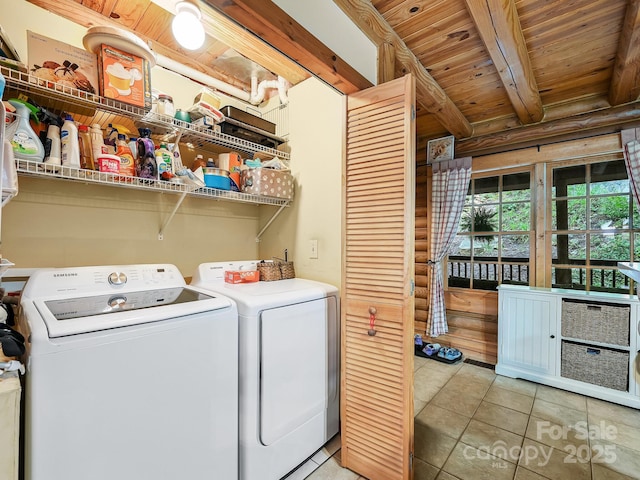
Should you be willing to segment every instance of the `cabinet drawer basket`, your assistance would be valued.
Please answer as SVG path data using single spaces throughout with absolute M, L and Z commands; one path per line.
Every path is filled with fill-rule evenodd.
M 622 391 L 628 391 L 629 353 L 606 348 L 596 347 L 562 340 L 561 365 L 561 376 L 584 382 Z
M 563 300 L 561 326 L 563 336 L 588 341 L 592 341 L 623 346 L 629 346 L 630 318 L 630 306 L 592 302 L 585 302 L 569 300 Z

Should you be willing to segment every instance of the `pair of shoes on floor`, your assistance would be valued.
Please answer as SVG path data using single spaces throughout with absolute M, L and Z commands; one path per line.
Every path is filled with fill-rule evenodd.
M 442 349 L 441 345 L 436 343 L 437 344 L 427 344 L 422 350 L 423 353 L 430 357 L 434 356 Z
M 460 351 L 455 348 L 446 347 L 438 349 L 440 350 L 437 353 L 438 358 L 442 359 L 448 362 L 454 362 L 461 358 L 462 354 Z

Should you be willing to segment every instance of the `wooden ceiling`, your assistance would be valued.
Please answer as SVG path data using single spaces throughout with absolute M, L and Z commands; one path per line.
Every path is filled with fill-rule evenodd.
M 640 0 L 333 0 L 378 46 L 380 82 L 411 73 L 417 77 L 417 124 L 419 145 L 428 139 L 451 134 L 456 136 L 456 153 L 482 153 L 619 130 L 622 125 L 640 124 L 640 71 Z M 295 84 L 314 74 L 344 93 L 355 92 L 371 84 L 274 4 L 264 0 L 200 0 L 207 37 L 205 47 L 193 53 L 180 49 L 171 35 L 170 24 L 173 14 L 167 6 L 172 0 L 28 0 L 83 25 L 111 24 L 130 29 L 151 43 L 153 50 L 242 88 L 249 89 L 246 63 L 251 59 L 264 68 L 262 76 L 281 75 Z

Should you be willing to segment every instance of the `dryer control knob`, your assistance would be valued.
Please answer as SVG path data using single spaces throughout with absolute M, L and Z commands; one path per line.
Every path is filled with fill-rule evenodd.
M 118 297 L 113 297 L 109 299 L 108 303 L 110 307 L 115 309 L 124 307 L 126 303 L 127 299 L 125 297 L 117 296 Z
M 110 284 L 115 285 L 122 285 L 126 283 L 127 281 L 127 277 L 125 273 L 122 273 L 114 272 L 109 275 L 108 280 Z

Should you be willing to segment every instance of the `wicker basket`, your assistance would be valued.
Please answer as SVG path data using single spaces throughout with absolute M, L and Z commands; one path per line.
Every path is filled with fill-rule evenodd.
M 597 347 L 566 341 L 562 341 L 561 366 L 561 376 L 600 386 L 622 391 L 628 391 L 629 357 L 629 352 Z
M 266 262 L 262 261 L 257 264 L 257 268 L 259 272 L 260 276 L 260 281 L 272 281 L 281 280 L 282 276 L 280 267 L 279 263 L 275 262 Z
M 295 271 L 293 262 L 289 261 L 286 262 L 282 261 L 279 263 L 281 274 L 281 278 L 284 279 L 290 279 L 295 278 Z
M 583 340 L 625 346 L 630 346 L 630 305 L 611 304 L 596 302 L 583 302 L 572 300 L 562 300 L 562 314 L 561 327 L 563 336 Z

